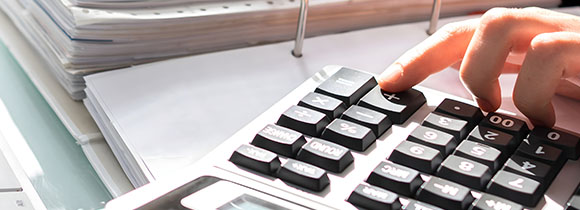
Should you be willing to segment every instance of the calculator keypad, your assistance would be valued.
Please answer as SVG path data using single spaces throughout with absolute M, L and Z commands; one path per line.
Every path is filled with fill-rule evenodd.
M 521 209 L 525 206 L 535 206 L 567 158 L 576 159 L 580 156 L 580 138 L 567 132 L 555 129 L 537 128 L 531 133 L 525 121 L 500 113 L 489 113 L 485 116 L 478 107 L 450 99 L 444 99 L 410 134 L 392 150 L 387 159 L 380 162 L 344 199 L 355 206 L 372 209 Z M 294 187 L 319 192 L 325 190 L 330 182 L 327 171 L 342 177 L 350 175 L 354 160 L 352 153 L 367 155 L 372 153 L 371 145 L 395 124 L 404 124 L 426 101 L 423 93 L 415 89 L 390 94 L 381 90 L 373 76 L 363 72 L 342 68 L 294 105 L 288 108 L 279 118 L 275 125 L 270 124 L 256 134 L 250 145 L 242 145 L 229 160 L 235 164 L 281 180 Z M 248 153 L 246 147 L 262 152 Z M 473 196 L 473 191 L 481 196 Z

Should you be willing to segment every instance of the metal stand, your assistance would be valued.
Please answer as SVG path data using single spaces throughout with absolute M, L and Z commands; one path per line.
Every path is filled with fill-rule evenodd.
M 297 27 L 295 43 L 294 49 L 292 51 L 292 55 L 296 57 L 301 57 L 302 55 L 303 42 L 304 40 L 306 30 L 306 26 L 308 7 L 308 0 L 301 0 L 300 10 L 298 22 Z
M 432 8 L 432 10 L 429 28 L 428 28 L 427 32 L 430 36 L 431 35 L 437 30 L 437 23 L 439 18 L 441 6 L 441 0 L 434 0 Z

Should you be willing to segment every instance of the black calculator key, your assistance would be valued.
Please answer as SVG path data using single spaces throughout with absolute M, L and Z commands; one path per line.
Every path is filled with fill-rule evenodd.
M 349 149 L 334 143 L 324 140 L 316 138 L 312 138 L 312 140 L 305 144 L 299 152 L 298 151 L 297 159 L 314 165 L 330 171 L 338 173 L 341 172 L 353 162 L 353 157 Z
M 323 132 L 322 134 L 322 138 L 333 142 L 351 149 L 359 151 L 363 151 L 367 149 L 376 139 L 376 137 L 372 131 L 368 128 L 358 124 L 341 119 L 336 119 L 331 122 Z
M 523 176 L 518 175 L 513 173 L 500 170 L 491 180 L 487 190 L 488 193 L 494 194 L 499 196 L 527 206 L 535 206 L 541 197 L 542 195 L 540 183 L 536 181 Z
M 547 164 L 553 166 L 558 170 L 564 164 L 565 158 L 563 155 L 562 150 L 539 141 L 531 139 L 524 139 L 517 149 L 516 154 L 538 160 Z
M 502 170 L 510 172 L 524 176 L 535 180 L 541 183 L 550 183 L 552 178 L 555 174 L 555 170 L 552 170 L 551 166 L 533 159 L 524 157 L 517 155 L 512 155 L 506 162 L 502 169 Z
M 407 138 L 408 141 L 410 141 L 428 146 L 439 151 L 443 156 L 446 156 L 453 152 L 453 151 L 457 145 L 455 138 L 451 135 L 432 128 L 421 126 L 416 127 Z
M 573 195 L 567 203 L 567 207 L 566 210 L 580 210 L 580 195 Z
M 515 149 L 519 143 L 519 141 L 515 140 L 513 136 L 507 133 L 494 129 L 488 127 L 476 126 L 469 135 L 467 139 L 476 142 L 485 144 L 493 147 L 499 150 L 503 153 L 512 153 Z
M 466 137 L 469 131 L 468 124 L 467 126 L 467 121 L 456 118 L 445 114 L 437 113 L 433 112 L 428 115 L 425 119 L 422 124 L 424 126 L 433 128 L 445 132 L 454 136 L 454 138 L 461 141 Z
M 500 197 L 485 193 L 482 193 L 481 197 L 476 200 L 473 204 L 473 207 L 469 210 L 522 210 L 523 208 L 524 207 L 518 204 Z
M 468 187 L 473 188 L 479 190 L 485 189 L 485 187 L 492 176 L 492 172 L 490 170 L 487 166 L 472 160 L 457 156 L 451 155 L 445 159 L 437 171 L 436 175 L 443 178 L 450 180 Z
M 430 204 L 426 203 L 411 199 L 409 199 L 409 203 L 402 209 L 409 210 L 444 210 L 441 208 L 437 207 Z
M 577 160 L 580 156 L 580 136 L 572 134 L 571 133 L 556 129 L 551 129 L 543 127 L 537 127 L 529 134 L 529 139 L 536 140 L 540 140 L 548 144 L 556 147 L 562 149 L 565 155 L 569 159 Z
M 496 171 L 502 166 L 504 158 L 499 150 L 484 144 L 477 143 L 469 140 L 465 140 L 459 144 L 455 150 L 454 155 L 455 155 L 476 161 L 485 165 L 489 167 L 492 172 Z
M 377 86 L 370 91 L 359 101 L 358 105 L 386 114 L 391 121 L 395 124 L 402 124 L 426 102 L 426 100 L 422 92 L 412 89 L 397 93 L 388 93 L 381 90 L 379 86 Z
M 310 109 L 303 107 L 293 105 L 283 113 L 276 124 L 285 127 L 292 129 L 307 135 L 314 136 L 319 136 L 323 130 L 330 122 L 326 115 L 320 112 Z
M 398 195 L 390 191 L 377 187 L 364 184 L 359 184 L 351 194 L 347 200 L 350 204 L 372 210 L 387 209 L 385 210 L 397 209 L 401 209 L 401 203 L 399 202 Z
M 422 172 L 431 174 L 436 170 L 442 161 L 443 158 L 439 151 L 423 145 L 416 143 L 408 141 L 403 141 L 393 150 L 389 158 L 392 162 L 400 164 L 408 167 L 413 168 Z
M 343 102 L 339 100 L 322 94 L 316 93 L 310 93 L 303 98 L 302 98 L 298 104 L 300 106 L 306 107 L 323 113 L 330 119 L 333 119 L 338 117 L 346 110 L 346 106 Z
M 261 173 L 269 175 L 275 175 L 281 164 L 278 156 L 274 153 L 267 150 L 250 145 L 243 144 L 235 150 L 228 160 L 237 165 L 252 169 Z
M 270 124 L 261 129 L 258 133 L 254 138 L 251 144 L 271 151 L 276 153 L 282 155 L 289 157 L 295 157 L 299 150 L 306 142 L 304 136 L 300 133 L 296 131 L 276 125 Z
M 326 171 L 320 168 L 313 165 L 296 160 L 292 159 L 288 159 L 286 163 L 282 165 L 278 171 L 278 178 L 284 181 L 318 192 L 324 190 L 328 186 L 330 182 Z
M 530 130 L 526 123 L 522 120 L 502 114 L 496 113 L 488 113 L 488 115 L 481 121 L 480 125 L 484 126 L 489 127 L 495 128 L 501 131 L 503 131 L 512 135 L 519 141 L 527 136 Z
M 349 106 L 356 103 L 361 97 L 378 84 L 374 77 L 370 74 L 359 71 L 346 68 L 342 68 L 334 74 L 316 88 L 315 92 L 327 95 L 335 98 L 340 100 L 344 102 L 346 106 Z
M 425 182 L 420 188 L 417 193 L 416 199 L 427 202 L 445 209 L 466 209 L 470 206 L 474 199 L 470 192 L 470 189 L 466 187 L 456 183 L 443 179 L 436 177 L 431 177 L 429 181 Z
M 470 129 L 474 126 L 478 124 L 484 117 L 482 111 L 478 107 L 451 99 L 444 99 L 438 106 L 434 111 L 437 112 L 447 114 L 458 118 L 467 121 Z
M 380 136 L 392 126 L 392 123 L 385 114 L 363 107 L 357 105 L 353 105 L 344 112 L 340 118 L 343 119 L 354 122 L 369 128 L 372 130 L 376 137 Z
M 372 172 L 367 179 L 367 183 L 384 188 L 386 189 L 402 195 L 412 197 L 415 193 L 418 188 L 422 185 L 423 181 L 420 176 L 419 172 L 411 168 L 406 167 L 398 164 L 386 161 L 382 161 Z

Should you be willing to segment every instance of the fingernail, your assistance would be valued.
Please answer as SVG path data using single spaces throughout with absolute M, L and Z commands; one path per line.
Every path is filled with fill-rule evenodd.
M 475 100 L 481 109 L 486 112 L 491 112 L 495 111 L 494 107 L 488 102 L 485 100 L 481 99 L 477 97 L 474 97 Z

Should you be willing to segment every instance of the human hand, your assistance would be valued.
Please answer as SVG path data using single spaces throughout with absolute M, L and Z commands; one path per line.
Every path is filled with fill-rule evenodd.
M 580 17 L 539 8 L 510 9 L 502 8 L 495 8 L 486 12 L 481 18 L 452 23 L 444 26 L 431 36 L 404 54 L 379 76 L 379 84 L 386 92 L 398 92 L 408 89 L 422 81 L 430 75 L 440 71 L 451 65 L 460 63 L 459 71 L 461 80 L 483 111 L 492 112 L 498 109 L 501 103 L 501 93 L 498 78 L 503 73 L 518 73 L 513 93 L 514 104 L 533 124 L 551 127 L 555 122 L 555 115 L 551 100 L 555 93 L 580 100 L 580 84 L 572 81 L 580 81 Z M 517 57 L 524 58 L 522 63 L 514 62 Z

